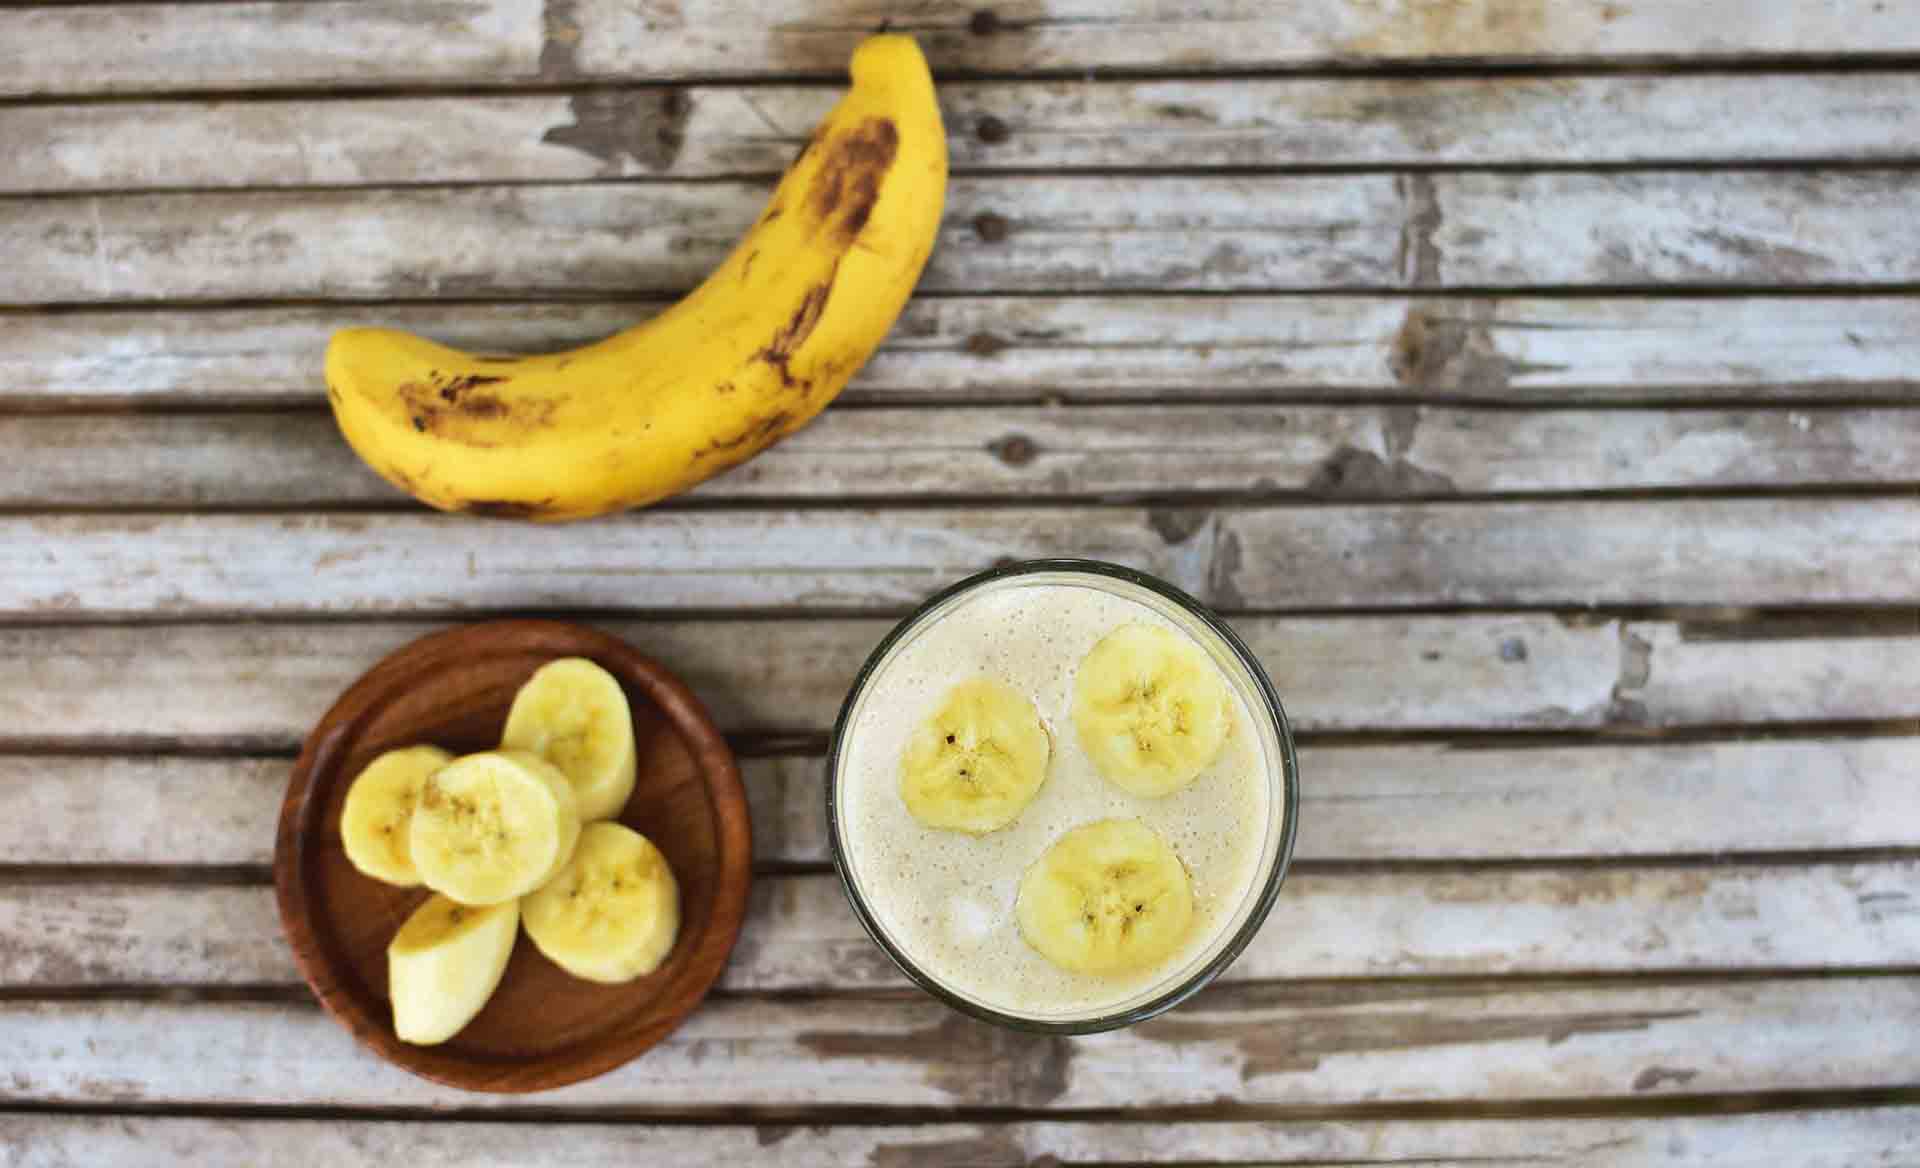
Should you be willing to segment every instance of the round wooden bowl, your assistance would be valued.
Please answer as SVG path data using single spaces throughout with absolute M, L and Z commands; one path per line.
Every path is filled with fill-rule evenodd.
M 279 818 L 274 864 L 278 908 L 297 963 L 322 1006 L 358 1039 L 390 1061 L 437 1082 L 477 1091 L 524 1092 L 557 1087 L 605 1072 L 638 1056 L 679 1026 L 717 980 L 741 929 L 751 877 L 750 818 L 735 759 L 699 701 L 681 681 L 622 641 L 600 632 L 558 621 L 507 621 L 467 626 L 422 638 L 383 660 L 348 689 L 308 737 L 294 769 Z M 450 1041 L 426 1047 L 402 1043 L 392 1031 L 385 948 L 427 890 L 395 888 L 362 875 L 346 860 L 338 823 L 347 788 L 365 765 L 385 750 L 416 744 L 435 744 L 458 755 L 495 748 L 516 690 L 541 664 L 568 655 L 591 658 L 621 681 L 632 707 L 638 757 L 636 789 L 619 819 L 657 843 L 674 868 L 682 896 L 682 928 L 673 950 L 657 972 L 621 986 L 574 979 L 545 958 L 523 933 L 498 989 L 480 1014 Z

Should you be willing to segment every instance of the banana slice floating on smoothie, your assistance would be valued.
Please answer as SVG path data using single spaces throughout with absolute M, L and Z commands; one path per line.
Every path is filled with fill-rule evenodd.
M 426 886 L 466 905 L 492 905 L 517 898 L 541 886 L 569 859 L 582 828 L 574 789 L 561 771 L 532 752 L 499 751 L 466 756 L 450 763 L 426 779 L 411 821 L 409 840 L 413 862 Z
M 928 827 L 980 835 L 995 831 L 1011 823 L 1035 797 L 1045 779 L 1052 744 L 1033 702 L 1002 683 L 982 678 L 961 683 L 948 692 L 940 708 L 915 730 L 902 757 L 899 791 L 912 817 Z
M 1096 644 L 1078 666 L 1075 680 L 1074 719 L 1081 747 L 1107 780 L 1133 795 L 1159 798 L 1190 784 L 1219 754 L 1231 726 L 1231 694 L 1213 662 L 1196 644 L 1170 629 L 1144 624 L 1130 624 L 1113 631 Z
M 389 986 L 396 1034 L 402 1041 L 422 1045 L 441 1043 L 460 1031 L 482 1009 L 499 985 L 516 939 L 520 917 L 518 902 L 510 900 L 490 907 L 465 906 L 439 894 L 423 903 L 408 919 L 388 947 Z
M 502 749 L 529 751 L 550 761 L 566 775 L 575 790 L 581 818 L 585 823 L 618 816 L 635 786 L 636 762 L 632 717 L 627 697 L 619 682 L 602 667 L 585 658 L 564 658 L 541 667 L 517 692 L 502 735 Z
M 522 902 L 525 929 L 541 952 L 573 976 L 597 982 L 618 984 L 655 971 L 672 949 L 681 922 L 678 884 L 664 855 L 644 836 L 618 823 L 602 822 L 586 826 L 571 859 L 551 881 Z
M 1015 906 L 1016 921 L 1024 941 L 1053 964 L 1076 974 L 1113 974 L 1148 968 L 1175 952 L 1189 931 L 1194 909 L 1190 878 L 1180 858 L 1158 834 L 1136 819 L 1108 819 L 1080 826 L 1059 837 L 1030 867 L 1020 883 Z
M 411 856 L 410 825 L 424 780 L 453 759 L 446 751 L 430 746 L 418 746 L 390 751 L 378 756 L 355 778 L 344 801 L 340 826 L 345 855 L 357 870 L 371 878 L 404 888 L 422 883 Z

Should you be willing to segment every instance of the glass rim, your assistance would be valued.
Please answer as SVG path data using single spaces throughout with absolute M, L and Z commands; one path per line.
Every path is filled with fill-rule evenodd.
M 1108 561 L 1079 558 L 1043 558 L 1011 562 L 970 575 L 936 592 L 893 626 L 861 665 L 836 719 L 826 760 L 825 804 L 830 859 L 846 897 L 864 931 L 910 981 L 958 1012 L 1008 1029 L 1056 1035 L 1090 1034 L 1134 1025 L 1174 1008 L 1214 981 L 1248 946 L 1269 915 L 1290 866 L 1297 833 L 1299 797 L 1297 756 L 1290 723 L 1272 682 L 1255 654 L 1227 623 L 1199 600 L 1158 577 Z M 924 972 L 888 938 L 854 883 L 840 831 L 836 780 L 853 708 L 873 675 L 895 645 L 940 606 L 962 594 L 996 581 L 1051 572 L 1102 576 L 1145 589 L 1190 614 L 1221 639 L 1246 670 L 1273 725 L 1280 748 L 1280 782 L 1283 804 L 1278 845 L 1250 913 L 1227 943 L 1193 974 L 1143 1003 L 1106 1013 L 1059 1021 L 1008 1013 L 967 999 Z

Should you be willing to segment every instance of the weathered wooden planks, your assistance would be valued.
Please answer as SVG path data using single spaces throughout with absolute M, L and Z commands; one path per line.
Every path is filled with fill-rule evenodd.
M 1052 1109 L 1195 1104 L 1316 1105 L 1363 1102 L 1591 1098 L 1904 1086 L 1916 1051 L 1909 1020 L 1920 1005 L 1920 984 L 1908 977 L 1877 977 L 1532 987 L 1508 982 L 1483 991 L 1457 985 L 1222 987 L 1170 1015 L 1125 1031 L 1078 1040 L 1013 1034 L 968 1021 L 929 997 L 713 1000 L 649 1055 L 598 1079 L 538 1096 L 539 1109 L 612 1108 L 638 1115 L 693 1108 L 820 1105 L 989 1106 Z M 465 1094 L 425 1082 L 373 1058 L 319 1010 L 290 1004 L 78 1002 L 0 1003 L 0 1039 L 10 1054 L 0 1100 L 141 1104 L 530 1108 L 524 1098 Z
M 1304 831 L 1294 853 L 1300 861 L 1462 860 L 1802 851 L 1911 846 L 1920 797 L 1909 777 L 1920 767 L 1920 737 L 1661 744 L 1493 747 L 1306 745 L 1301 751 Z M 265 865 L 271 861 L 273 829 L 290 762 L 283 758 L 0 755 L 0 854 L 9 864 Z M 741 760 L 754 817 L 756 857 L 764 863 L 824 864 L 823 757 L 806 755 Z
M 885 22 L 919 36 L 937 70 L 997 72 L 1123 68 L 1173 72 L 1470 59 L 1500 61 L 1900 52 L 1920 48 L 1920 14 L 1909 0 L 1853 0 L 1746 11 L 1736 21 L 1717 9 L 1653 0 L 1509 0 L 1469 6 L 1408 0 L 1320 0 L 1289 6 L 1283 18 L 1258 0 L 1202 4 L 1172 0 L 1017 0 L 982 9 L 960 4 L 904 13 L 866 0 L 839 0 L 798 13 L 775 0 L 743 4 L 703 0 L 639 7 L 616 0 L 574 0 L 561 6 L 529 0 L 464 0 L 431 4 L 316 0 L 293 9 L 267 1 L 174 11 L 134 4 L 0 10 L 0 94 L 42 94 L 325 86 L 508 84 L 574 79 L 773 74 L 841 75 L 852 46 Z
M 695 489 L 690 498 L 705 500 L 874 498 L 896 496 L 1123 499 L 1144 496 L 1165 500 L 1186 492 L 1291 493 L 1378 498 L 1486 493 L 1868 485 L 1920 480 L 1920 410 L 1857 409 L 1517 411 L 1398 407 L 1206 406 L 1168 407 L 947 409 L 934 418 L 924 409 L 835 410 L 754 460 Z M 325 413 L 0 416 L 0 507 L 412 507 L 412 503 L 360 463 Z
M 1920 499 L 1778 499 L 1160 508 L 900 508 L 642 513 L 596 524 L 588 541 L 577 527 L 484 523 L 430 513 L 0 517 L 0 561 L 13 565 L 0 613 L 53 619 L 74 612 L 134 615 L 393 613 L 514 609 L 902 608 L 960 577 L 1007 559 L 1075 555 L 1117 561 L 1157 574 L 1218 607 L 1267 610 L 1418 605 L 1802 604 L 1905 603 L 1920 592 Z M 1339 476 L 1374 473 L 1364 457 L 1335 464 Z
M 1046 396 L 1091 400 L 1282 393 L 1292 397 L 1411 396 L 1565 402 L 1585 400 L 1881 398 L 1920 402 L 1920 297 L 1588 298 L 1477 298 L 1422 300 L 1398 297 L 1252 296 L 1248 297 L 1037 297 L 917 299 L 846 395 L 846 400 L 1034 399 Z M 0 401 L 133 399 L 144 402 L 321 401 L 322 352 L 332 330 L 356 324 L 391 324 L 474 349 L 537 351 L 584 343 L 646 318 L 652 304 L 444 304 L 0 314 Z
M 942 85 L 953 167 L 961 171 L 1206 167 L 1260 167 L 1906 159 L 1920 152 L 1920 138 L 1904 112 L 1920 99 L 1920 78 L 1892 73 L 1827 74 L 1138 81 L 1025 81 Z M 529 95 L 23 105 L 0 108 L 0 136 L 12 150 L 0 191 L 22 193 L 92 190 L 580 180 L 599 177 L 700 177 L 779 173 L 839 95 L 836 88 L 698 86 L 663 91 L 590 89 Z
M 1265 662 L 1297 728 L 1315 731 L 1395 729 L 1544 729 L 1914 718 L 1920 714 L 1920 678 L 1911 667 L 1918 630 L 1892 624 L 1872 630 L 1752 621 L 1697 631 L 1694 626 L 1656 621 L 1570 621 L 1548 614 L 1393 617 L 1238 618 L 1233 623 Z M 0 671 L 0 742 L 73 746 L 125 745 L 290 750 L 352 679 L 402 643 L 444 625 L 419 623 L 319 623 L 119 626 L 0 627 L 0 660 L 30 662 L 31 670 Z M 829 729 L 859 665 L 891 625 L 890 620 L 804 620 L 599 621 L 676 670 L 706 702 L 723 728 L 734 731 L 819 734 Z
M 1920 1108 L 1878 1107 L 1714 1116 L 1440 1120 L 1058 1122 L 841 1125 L 687 1126 L 569 1122 L 532 1127 L 488 1123 L 0 1114 L 0 1164 L 10 1168 L 48 1168 L 160 1158 L 214 1168 L 250 1168 L 318 1162 L 342 1168 L 384 1168 L 398 1161 L 424 1168 L 560 1168 L 584 1163 L 648 1161 L 685 1165 L 738 1165 L 776 1156 L 785 1168 L 951 1163 L 976 1168 L 1023 1168 L 1031 1164 L 1352 1163 L 1449 1168 L 1492 1162 L 1539 1160 L 1567 1168 L 1744 1168 L 1763 1163 L 1790 1163 L 1800 1168 L 1843 1168 L 1896 1163 L 1920 1138 Z
M 1377 174 L 1274 177 L 1019 177 L 958 179 L 949 187 L 943 236 L 920 286 L 936 292 L 1352 290 L 1588 286 L 1869 285 L 1920 280 L 1920 221 L 1911 212 L 1920 177 L 1901 170 Z M 0 272 L 0 303 L 319 298 L 356 299 L 674 292 L 690 288 L 722 258 L 764 204 L 762 183 L 661 183 L 634 189 L 608 184 L 26 198 L 0 202 L 0 249 L 21 259 Z
M 1225 975 L 1228 980 L 1748 969 L 1863 969 L 1920 964 L 1920 863 L 1843 864 L 1298 874 L 1291 878 L 1262 931 Z M 0 989 L 42 989 L 89 985 L 292 985 L 300 982 L 267 887 L 30 883 L 0 887 Z M 838 991 L 909 986 L 848 910 L 837 877 L 807 875 L 764 877 L 756 887 L 745 930 L 719 984 L 737 991 Z M 1012 878 L 994 893 L 1011 901 Z

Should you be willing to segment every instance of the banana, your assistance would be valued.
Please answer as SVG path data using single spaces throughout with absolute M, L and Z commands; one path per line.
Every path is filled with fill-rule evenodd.
M 440 894 L 425 901 L 407 920 L 388 947 L 389 988 L 396 1034 L 402 1041 L 423 1045 L 442 1042 L 456 1034 L 482 1009 L 500 982 L 517 936 L 520 914 L 518 903 L 511 900 L 489 907 L 464 906 Z
M 551 881 L 523 901 L 523 918 L 528 934 L 542 953 L 573 976 L 596 982 L 620 983 L 655 971 L 672 949 L 681 921 L 678 884 L 664 855 L 644 836 L 618 823 L 600 822 L 586 827 L 571 860 Z
M 1053 964 L 1074 973 L 1111 974 L 1147 968 L 1171 955 L 1183 941 L 1193 917 L 1193 901 L 1189 876 L 1180 858 L 1158 834 L 1136 819 L 1108 819 L 1080 826 L 1065 833 L 1043 852 L 1022 878 L 1015 905 L 1018 928 L 1028 944 Z
M 1075 675 L 1074 718 L 1080 744 L 1104 778 L 1132 794 L 1144 797 L 1165 796 L 1189 784 L 1219 753 L 1230 731 L 1232 698 L 1216 666 L 1198 646 L 1178 633 L 1155 625 L 1124 625 L 1101 639 L 1081 662 Z
M 433 746 L 419 746 L 385 752 L 366 767 L 350 786 L 342 809 L 340 827 L 345 854 L 356 869 L 372 878 L 404 888 L 422 883 L 411 858 L 409 828 L 418 796 L 425 779 L 452 759 L 450 754 Z
M 960 683 L 946 695 L 940 708 L 915 730 L 903 753 L 900 774 L 900 793 L 910 815 L 928 827 L 981 835 L 1011 824 L 1034 798 L 1045 780 L 1051 748 L 1050 738 L 1032 701 L 1003 684 L 983 678 Z
M 628 700 L 618 681 L 599 665 L 582 658 L 565 658 L 543 665 L 517 692 L 503 732 L 502 749 L 535 752 L 565 773 L 575 792 L 581 820 L 589 822 L 618 816 L 635 786 L 636 760 L 632 719 Z
M 428 504 L 446 510 L 553 521 L 591 516 L 662 499 L 743 461 L 808 421 L 832 399 L 870 356 L 904 306 L 934 245 L 942 214 L 947 168 L 945 134 L 926 61 L 910 37 L 881 34 L 862 43 L 851 58 L 851 90 L 822 122 L 744 238 L 696 290 L 656 318 L 593 345 L 558 354 L 509 358 L 475 355 L 392 329 L 347 329 L 334 335 L 324 361 L 329 400 L 345 439 L 376 472 Z
M 409 840 L 413 863 L 426 886 L 466 905 L 491 905 L 518 898 L 545 883 L 570 857 L 581 831 L 577 801 L 571 784 L 555 766 L 527 752 L 499 751 L 466 756 L 448 764 L 426 780 L 411 822 Z

